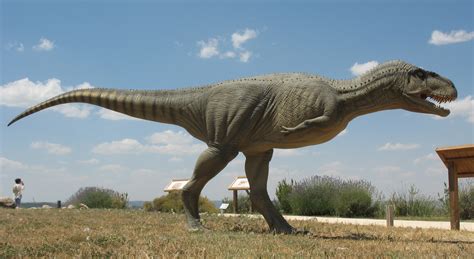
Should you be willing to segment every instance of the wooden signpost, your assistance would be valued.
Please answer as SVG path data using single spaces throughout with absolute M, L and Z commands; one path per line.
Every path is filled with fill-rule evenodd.
M 248 192 L 250 191 L 250 186 L 248 180 L 245 176 L 238 176 L 227 189 L 233 191 L 233 209 L 234 213 L 238 213 L 238 191 L 240 190 L 244 190 Z M 252 212 L 252 205 L 250 205 L 250 212 Z

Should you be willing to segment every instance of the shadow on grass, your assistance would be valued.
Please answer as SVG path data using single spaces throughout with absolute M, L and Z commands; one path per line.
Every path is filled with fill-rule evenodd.
M 352 234 L 345 235 L 333 236 L 329 236 L 318 234 L 311 234 L 309 235 L 313 238 L 323 239 L 334 240 L 369 240 L 367 241 L 374 240 L 379 240 L 381 239 L 377 237 L 372 235 L 360 233 L 350 233 Z
M 423 242 L 445 244 L 464 244 L 469 245 L 474 244 L 474 241 L 458 240 L 442 240 L 433 238 L 424 240 L 408 239 L 403 239 L 395 238 L 391 236 L 385 237 L 378 237 L 373 235 L 360 233 L 353 233 L 346 235 L 332 236 L 328 236 L 317 234 L 311 234 L 310 236 L 313 238 L 332 240 L 352 240 L 371 241 L 378 240 L 398 242 Z

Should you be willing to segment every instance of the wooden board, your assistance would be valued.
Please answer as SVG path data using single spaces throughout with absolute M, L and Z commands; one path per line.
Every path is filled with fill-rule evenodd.
M 457 172 L 458 177 L 470 177 L 474 176 L 474 144 L 468 144 L 468 145 L 445 147 L 437 148 L 436 151 L 447 168 L 449 167 L 449 163 L 453 162 Z
M 189 179 L 173 179 L 164 189 L 165 192 L 178 191 L 182 190 L 185 185 L 189 182 Z
M 250 186 L 247 178 L 243 176 L 239 177 L 237 177 L 228 188 L 228 190 L 250 190 Z

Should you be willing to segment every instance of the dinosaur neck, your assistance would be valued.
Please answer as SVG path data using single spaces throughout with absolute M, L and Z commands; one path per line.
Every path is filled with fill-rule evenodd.
M 339 81 L 343 88 L 339 87 L 339 91 L 341 99 L 343 102 L 343 114 L 346 119 L 351 120 L 359 116 L 375 112 L 399 108 L 397 104 L 397 99 L 393 91 L 393 85 L 397 83 L 397 79 L 395 75 L 387 75 L 384 73 L 371 73 L 351 80 Z

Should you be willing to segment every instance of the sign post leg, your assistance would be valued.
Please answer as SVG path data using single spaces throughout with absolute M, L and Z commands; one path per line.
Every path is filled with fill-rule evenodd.
M 233 190 L 233 207 L 234 213 L 238 213 L 238 195 L 237 190 Z
M 460 228 L 460 216 L 459 212 L 458 195 L 458 178 L 455 166 L 453 162 L 450 162 L 448 167 L 449 181 L 449 195 L 450 211 L 450 215 L 451 229 L 454 230 L 459 230 Z

